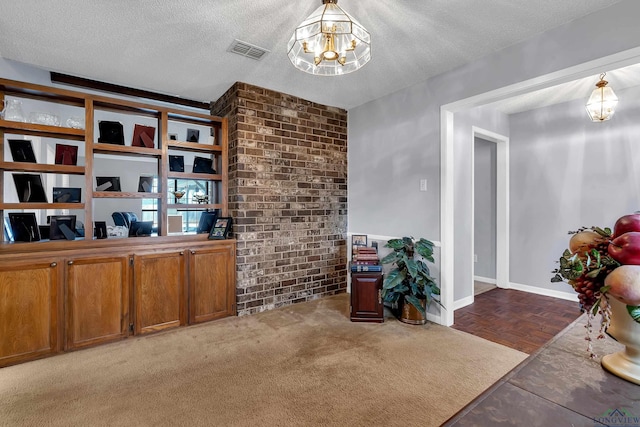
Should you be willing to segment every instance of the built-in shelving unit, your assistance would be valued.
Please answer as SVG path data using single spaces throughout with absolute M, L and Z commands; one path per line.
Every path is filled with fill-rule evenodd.
M 7 98 L 38 101 L 74 107 L 80 111 L 85 123 L 84 129 L 80 129 L 0 119 L 0 189 L 11 186 L 11 173 L 33 173 L 84 176 L 84 195 L 82 203 L 21 203 L 16 200 L 9 200 L 4 190 L 0 192 L 0 219 L 7 215 L 6 211 L 43 210 L 79 210 L 84 212 L 85 226 L 85 239 L 93 239 L 96 202 L 107 199 L 117 200 L 132 199 L 157 200 L 153 205 L 157 213 L 158 236 L 168 236 L 168 214 L 187 211 L 201 211 L 214 209 L 224 216 L 228 215 L 228 184 L 227 127 L 226 119 L 209 115 L 205 112 L 193 111 L 97 95 L 4 79 L 0 79 L 0 100 Z M 75 145 L 84 153 L 84 165 L 68 165 L 9 161 L 5 153 L 8 149 L 6 140 L 11 137 L 34 136 L 42 139 L 53 138 L 61 143 Z M 156 179 L 153 192 L 129 191 L 138 184 L 130 182 L 126 191 L 96 191 L 97 165 L 106 158 L 126 162 L 132 158 L 147 159 L 140 161 L 155 162 L 153 175 Z M 155 128 L 155 148 L 133 146 L 130 140 L 123 145 L 98 142 L 98 124 L 103 117 L 113 121 L 121 117 L 129 121 L 141 120 L 145 124 Z M 190 170 L 171 171 L 169 165 L 169 155 L 184 155 L 205 157 L 211 159 L 215 173 L 195 173 Z M 194 181 L 207 197 L 206 203 L 196 203 L 195 199 L 186 197 L 177 203 L 172 191 L 182 187 L 192 188 Z M 186 135 L 179 135 L 171 131 L 191 125 L 200 129 L 198 142 L 186 141 Z M 6 244 L 3 232 L 0 241 Z
M 72 240 L 73 233 L 64 234 L 65 239 L 42 240 L 35 242 L 10 242 L 0 234 L 0 367 L 148 333 L 212 320 L 236 314 L 235 280 L 236 240 L 214 240 L 190 230 L 169 230 L 169 215 L 188 217 L 188 228 L 197 223 L 199 212 L 215 208 L 223 216 L 228 216 L 227 120 L 201 112 L 189 111 L 8 80 L 0 78 L 0 100 L 19 101 L 49 112 L 72 111 L 68 116 L 70 125 L 84 122 L 84 129 L 0 120 L 0 221 L 11 212 L 32 214 L 34 210 L 40 221 L 50 215 L 79 215 L 84 219 L 85 237 Z M 111 212 L 130 211 L 133 205 L 142 208 L 142 213 L 157 218 L 157 236 L 94 238 L 94 223 L 119 216 Z M 184 167 L 198 156 L 212 164 L 213 173 L 194 173 L 193 168 L 178 172 L 170 171 L 170 156 L 183 156 Z M 122 122 L 125 137 L 122 142 L 100 137 L 100 120 Z M 13 174 L 39 175 L 48 200 L 66 201 L 70 198 L 53 198 L 53 183 L 59 185 L 57 194 L 77 199 L 68 188 L 80 189 L 81 203 L 34 202 L 44 199 L 37 176 L 13 177 Z M 135 124 L 154 127 L 154 147 L 146 140 L 132 146 Z M 98 192 L 97 177 L 113 185 L 119 182 L 123 191 L 109 191 L 101 184 Z M 185 188 L 190 192 L 176 203 L 175 187 Z M 30 139 L 29 145 L 9 140 Z M 51 219 L 50 232 L 60 218 Z M 22 190 L 13 193 L 14 180 Z M 34 233 L 34 227 L 29 224 L 28 233 Z M 37 148 L 31 156 L 29 146 Z M 113 178 L 122 173 L 120 182 Z

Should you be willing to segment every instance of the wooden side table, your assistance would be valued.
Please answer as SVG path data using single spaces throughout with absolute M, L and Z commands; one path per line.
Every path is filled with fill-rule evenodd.
M 383 272 L 353 272 L 351 275 L 351 295 L 350 320 L 356 322 L 369 322 L 382 323 L 384 320 L 384 305 L 382 301 Z

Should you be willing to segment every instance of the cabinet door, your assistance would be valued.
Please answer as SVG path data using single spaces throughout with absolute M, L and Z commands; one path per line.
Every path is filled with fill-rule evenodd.
M 371 273 L 367 274 L 361 273 L 353 273 L 352 277 L 351 302 L 351 320 L 356 321 L 368 321 L 383 322 L 383 311 L 384 307 L 381 300 L 382 278 L 382 274 L 378 273 Z
M 58 351 L 58 267 L 56 262 L 48 262 L 25 264 L 4 262 L 0 269 L 0 366 L 27 360 Z
M 120 257 L 101 257 L 71 260 L 67 262 L 67 348 L 72 349 L 115 340 L 126 337 L 128 333 L 129 315 L 129 274 L 128 259 L 125 255 Z
M 190 251 L 189 270 L 189 298 L 190 314 L 189 319 L 190 323 L 198 323 L 223 317 L 235 315 L 235 252 L 233 244 L 209 249 L 199 249 Z
M 171 252 L 169 253 L 157 253 L 145 255 L 135 255 L 134 260 L 134 298 L 135 310 L 134 329 L 136 334 L 142 334 L 182 325 L 186 323 L 185 272 L 185 258 L 182 252 Z

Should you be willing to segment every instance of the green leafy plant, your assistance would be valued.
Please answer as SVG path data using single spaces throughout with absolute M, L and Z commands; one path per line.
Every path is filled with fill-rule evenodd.
M 387 274 L 384 280 L 382 294 L 384 301 L 395 304 L 402 300 L 412 305 L 426 318 L 426 312 L 421 302 L 425 300 L 427 308 L 432 301 L 442 306 L 440 302 L 436 297 L 440 295 L 440 290 L 435 280 L 430 274 L 429 268 L 425 262 L 417 257 L 417 255 L 430 262 L 434 263 L 433 252 L 434 243 L 421 237 L 417 242 L 413 237 L 404 237 L 400 239 L 390 239 L 385 246 L 394 250 L 381 260 L 381 264 L 395 264 L 395 268 Z

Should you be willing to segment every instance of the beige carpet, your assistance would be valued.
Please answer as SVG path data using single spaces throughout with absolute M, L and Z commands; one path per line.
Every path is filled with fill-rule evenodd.
M 151 426 L 164 425 L 205 426 L 438 426 L 525 358 L 525 354 L 462 332 L 432 324 L 423 327 L 406 325 L 388 317 L 384 324 L 351 323 L 348 318 L 348 295 L 343 294 L 252 316 L 228 319 L 120 342 L 0 369 L 0 425 L 95 426 Z

